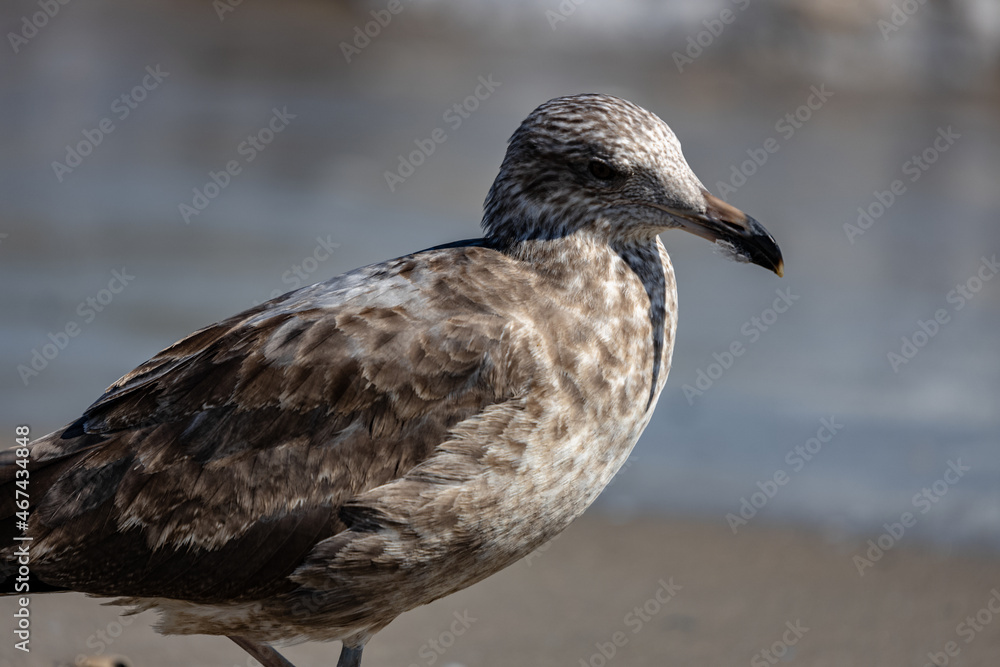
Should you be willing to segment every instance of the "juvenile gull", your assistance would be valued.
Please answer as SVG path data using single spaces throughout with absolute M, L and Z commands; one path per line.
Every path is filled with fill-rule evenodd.
M 268 667 L 290 665 L 269 644 L 302 640 L 342 640 L 339 667 L 358 666 L 366 642 L 401 613 L 467 587 L 520 559 L 556 535 L 589 506 L 625 461 L 651 416 L 669 369 L 676 325 L 674 270 L 657 234 L 678 227 L 722 244 L 746 260 L 782 274 L 782 257 L 774 240 L 755 220 L 709 194 L 687 165 L 673 131 L 653 113 L 613 96 L 591 94 L 557 98 L 539 106 L 514 133 L 485 205 L 483 238 L 452 243 L 359 269 L 293 292 L 191 334 L 118 380 L 72 424 L 31 444 L 31 592 L 70 590 L 111 597 L 135 610 L 157 610 L 161 633 L 227 635 Z M 16 462 L 10 449 L 0 461 L 1 545 L 14 543 Z M 9 576 L 17 566 L 13 547 L 4 547 L 2 566 Z M 8 576 L 1 589 L 13 593 L 14 577 Z

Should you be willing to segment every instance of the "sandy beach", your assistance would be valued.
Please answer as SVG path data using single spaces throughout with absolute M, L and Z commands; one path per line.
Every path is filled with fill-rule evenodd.
M 923 665 L 993 666 L 1000 657 L 1000 557 L 993 555 L 953 555 L 906 543 L 905 536 L 860 575 L 854 556 L 866 556 L 867 537 L 836 541 L 796 529 L 751 524 L 734 535 L 725 524 L 672 519 L 642 519 L 619 523 L 600 516 L 586 516 L 542 550 L 476 586 L 400 617 L 366 647 L 365 662 L 368 667 L 545 665 L 585 666 L 624 665 L 677 666 L 798 664 L 815 666 Z M 0 652 L 0 667 L 69 665 L 80 656 L 125 656 L 133 667 L 200 665 L 242 667 L 255 664 L 227 639 L 210 637 L 163 637 L 152 631 L 153 614 L 121 619 L 112 608 L 78 594 L 33 596 L 31 654 L 15 651 L 9 630 Z M 283 653 L 299 667 L 334 664 L 340 645 L 310 643 L 286 648 Z M 0 613 L 10 627 L 15 600 L 0 599 Z

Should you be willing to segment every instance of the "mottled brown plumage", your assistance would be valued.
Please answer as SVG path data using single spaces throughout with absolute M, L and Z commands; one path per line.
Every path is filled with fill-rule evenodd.
M 42 585 L 120 598 L 122 604 L 159 611 L 162 632 L 228 634 L 269 666 L 283 663 L 263 642 L 342 639 L 342 665 L 357 664 L 366 641 L 400 613 L 470 585 L 523 557 L 559 532 L 586 509 L 618 470 L 648 422 L 670 366 L 676 320 L 676 290 L 670 261 L 656 234 L 676 226 L 725 242 L 750 260 L 781 273 L 781 256 L 772 238 L 754 221 L 709 195 L 687 166 L 671 130 L 655 116 L 617 97 L 588 95 L 555 99 L 535 110 L 515 133 L 484 210 L 485 238 L 431 249 L 358 270 L 291 293 L 208 327 L 174 344 L 112 385 L 76 422 L 32 444 L 32 571 Z M 1 493 L 6 534 L 13 535 L 13 493 Z M 0 469 L 0 485 L 11 485 L 15 469 L 8 451 Z

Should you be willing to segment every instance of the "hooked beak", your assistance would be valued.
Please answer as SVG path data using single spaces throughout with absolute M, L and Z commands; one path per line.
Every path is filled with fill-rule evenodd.
M 748 261 L 770 270 L 783 277 L 783 259 L 777 243 L 767 230 L 753 218 L 726 202 L 703 190 L 706 207 L 705 213 L 686 211 L 660 206 L 655 207 L 669 213 L 681 223 L 682 228 L 696 235 L 714 242 L 731 245 L 734 251 Z

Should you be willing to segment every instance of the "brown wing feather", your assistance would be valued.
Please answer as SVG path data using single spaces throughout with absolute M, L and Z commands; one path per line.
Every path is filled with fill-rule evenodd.
M 468 297 L 460 268 L 475 251 L 478 280 L 482 281 L 485 250 L 456 248 L 413 256 L 370 269 L 347 289 L 335 281 L 324 290 L 289 295 L 206 328 L 174 344 L 115 383 L 75 423 L 34 443 L 33 464 L 46 487 L 35 484 L 31 534 L 35 537 L 33 571 L 49 583 L 103 595 L 158 596 L 204 601 L 248 599 L 291 589 L 287 576 L 317 543 L 347 528 L 341 509 L 354 496 L 398 478 L 428 457 L 456 423 L 505 398 L 487 378 L 506 321 Z M 430 278 L 434 263 L 448 263 L 453 283 Z M 13 509 L 2 506 L 0 516 L 10 516 Z

